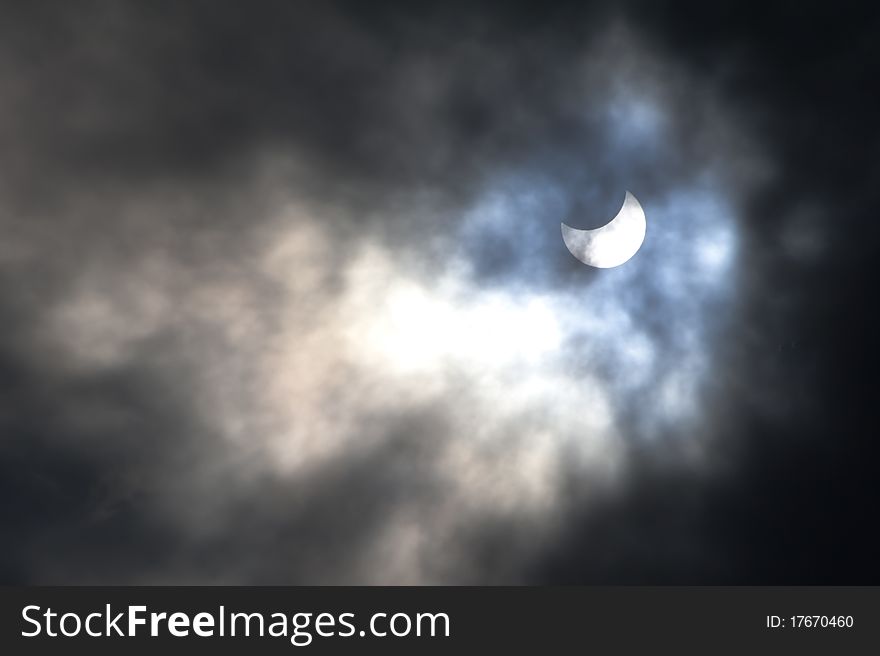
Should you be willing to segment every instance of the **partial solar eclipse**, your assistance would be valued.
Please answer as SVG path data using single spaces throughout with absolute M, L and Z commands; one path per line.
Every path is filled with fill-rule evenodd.
M 611 268 L 621 265 L 634 256 L 643 243 L 646 233 L 646 218 L 643 210 L 637 199 L 627 190 L 623 205 L 617 215 L 604 226 L 591 230 L 580 230 L 561 223 L 563 240 L 573 256 L 585 264 L 599 268 Z

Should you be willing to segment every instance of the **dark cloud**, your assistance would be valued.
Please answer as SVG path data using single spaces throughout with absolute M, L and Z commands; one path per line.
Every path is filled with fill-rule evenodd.
M 5 582 L 456 583 L 870 583 L 878 581 L 874 415 L 880 384 L 873 268 L 878 236 L 877 100 L 870 91 L 879 63 L 876 17 L 846 8 L 709 6 L 663 3 L 443 5 L 171 3 L 32 3 L 8 10 L 0 29 L 0 227 L 0 314 L 4 327 L 0 348 L 0 518 L 5 526 L 0 575 Z M 649 215 L 649 239 L 636 260 L 614 272 L 589 271 L 564 252 L 558 222 L 594 228 L 617 210 L 625 188 L 636 193 Z

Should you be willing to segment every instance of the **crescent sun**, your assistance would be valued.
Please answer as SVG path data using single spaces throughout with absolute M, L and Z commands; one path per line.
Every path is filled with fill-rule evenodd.
M 634 256 L 643 243 L 646 233 L 646 218 L 640 202 L 627 190 L 622 207 L 616 216 L 604 226 L 591 230 L 580 230 L 561 223 L 563 241 L 573 256 L 585 264 L 599 268 L 611 268 L 621 265 Z

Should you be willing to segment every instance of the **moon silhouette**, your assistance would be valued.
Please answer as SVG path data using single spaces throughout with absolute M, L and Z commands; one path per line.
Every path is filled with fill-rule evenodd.
M 581 230 L 572 228 L 564 223 L 561 224 L 563 240 L 573 256 L 585 264 L 599 268 L 611 268 L 621 265 L 634 256 L 643 243 L 646 233 L 646 218 L 640 202 L 627 190 L 623 204 L 617 215 L 604 226 L 591 230 Z

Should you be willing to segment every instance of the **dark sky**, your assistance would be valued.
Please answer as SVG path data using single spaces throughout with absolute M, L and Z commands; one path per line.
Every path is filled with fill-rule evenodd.
M 875 300 L 880 239 L 879 22 L 874 14 L 848 3 L 562 3 L 34 2 L 5 8 L 0 26 L 0 507 L 0 583 L 766 583 L 880 584 L 879 478 L 880 317 Z M 558 224 L 594 229 L 614 215 L 628 189 L 645 208 L 649 233 L 639 254 L 617 269 L 591 270 L 565 251 Z

